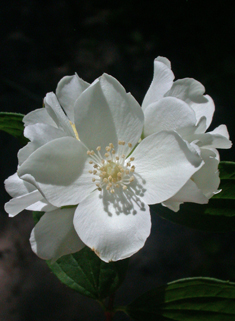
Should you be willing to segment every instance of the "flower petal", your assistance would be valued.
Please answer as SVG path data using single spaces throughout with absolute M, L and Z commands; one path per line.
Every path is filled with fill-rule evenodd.
M 59 129 L 60 128 L 63 129 L 67 134 L 68 135 L 76 138 L 75 134 L 69 121 L 69 120 L 62 109 L 57 99 L 57 98 L 53 92 L 49 92 L 51 93 L 47 93 L 45 99 L 44 97 L 44 101 L 45 107 L 48 113 L 57 125 Z
M 192 102 L 199 103 L 205 103 L 209 101 L 203 96 L 203 95 L 205 91 L 205 87 L 199 82 L 192 78 L 183 78 L 185 79 L 180 79 L 174 82 L 171 88 L 168 92 L 165 93 L 164 97 L 170 96 L 178 98 L 184 101 L 189 104 L 194 103 Z
M 27 182 L 26 182 L 19 178 L 18 174 L 16 173 L 6 179 L 4 183 L 5 184 L 5 188 L 8 193 L 11 197 L 18 197 L 29 193 L 35 190 L 35 187 Z
M 42 200 L 35 203 L 27 207 L 26 210 L 32 211 L 36 211 L 49 212 L 54 210 L 58 208 L 54 206 L 49 203 L 43 198 Z
M 198 140 L 197 145 L 201 147 L 202 148 L 216 148 L 227 149 L 231 148 L 232 144 L 233 143 L 229 140 L 229 136 L 226 125 L 220 125 L 212 131 L 204 134 L 201 134 L 195 135 L 195 139 L 197 139 Z
M 174 74 L 171 70 L 170 61 L 167 59 L 163 57 L 157 57 L 154 61 L 154 74 L 152 82 L 144 98 L 142 105 L 143 111 L 150 104 L 155 102 L 162 98 L 166 92 L 170 89 L 173 83 L 174 78 Z
M 87 159 L 86 149 L 81 142 L 71 137 L 62 137 L 46 144 L 36 150 L 20 167 L 18 171 L 19 177 L 35 185 L 43 194 L 48 201 L 53 205 L 59 207 L 67 205 L 76 205 L 83 199 L 93 190 L 95 186 L 91 179 L 92 178 L 88 171 L 92 168 Z M 31 175 L 35 180 L 30 180 Z
M 17 155 L 18 159 L 19 166 L 21 166 L 26 159 L 36 150 L 36 148 L 34 144 L 35 143 L 30 142 L 25 146 L 19 150 Z
M 197 186 L 203 193 L 208 199 L 218 192 L 219 183 L 220 183 L 218 167 L 219 161 L 217 151 L 215 152 L 212 150 L 206 149 L 202 149 L 201 152 L 201 156 L 204 162 L 204 164 L 200 169 L 199 171 L 195 173 L 192 177 L 193 180 Z
M 203 137 L 204 134 L 206 129 L 206 117 L 202 116 L 196 126 L 191 126 L 183 128 L 179 128 L 178 127 L 177 132 L 182 138 L 190 143 L 193 142 L 197 143 L 200 137 Z M 198 136 L 201 135 L 202 133 L 202 136 Z
M 163 205 L 167 207 L 176 212 L 179 210 L 180 203 L 181 204 L 185 202 L 191 202 L 201 204 L 206 204 L 208 203 L 208 199 L 197 186 L 190 178 L 185 185 L 172 197 L 166 201 L 163 202 Z
M 123 140 L 128 143 L 130 142 L 134 146 L 139 139 L 142 131 L 144 118 L 142 110 L 136 101 L 131 95 L 126 93 L 124 89 L 116 79 L 108 75 L 104 75 L 97 80 L 85 91 L 81 95 L 77 100 L 75 104 L 75 123 L 79 137 L 84 144 L 90 149 L 95 150 L 96 146 L 101 146 L 101 154 L 105 153 L 105 147 L 111 142 L 114 146 L 115 150 L 117 150 L 118 144 L 118 140 Z
M 127 94 L 123 86 L 113 77 L 107 74 L 103 74 L 103 75 L 100 79 L 100 84 L 104 95 L 107 102 L 112 115 L 113 120 L 118 139 L 123 140 L 128 143 L 129 142 L 135 145 L 138 141 L 141 135 L 143 127 L 144 117 L 143 112 L 140 106 L 133 96 L 129 93 Z
M 64 137 L 68 135 L 65 132 L 60 129 L 51 126 L 46 124 L 43 124 L 39 123 L 41 124 L 30 125 L 25 128 L 24 132 L 24 136 L 35 143 L 39 147 L 54 139 Z
M 153 134 L 144 139 L 136 148 L 131 156 L 135 158 L 132 163 L 136 169 L 136 176 L 139 182 L 147 192 L 144 193 L 143 200 L 148 204 L 160 203 L 168 199 L 178 192 L 181 188 L 195 172 L 199 169 L 202 164 L 201 159 L 197 152 L 190 146 L 175 132 L 161 132 L 159 133 Z
M 25 126 L 37 124 L 35 123 L 42 123 L 53 126 L 53 127 L 57 127 L 56 123 L 54 121 L 50 116 L 45 108 L 41 108 L 33 111 L 24 116 L 23 121 L 25 125 Z
M 29 193 L 12 199 L 8 202 L 5 205 L 5 211 L 10 215 L 8 216 L 13 217 L 29 206 L 33 204 L 38 201 L 42 200 L 44 198 L 38 190 L 35 190 Z
M 24 131 L 24 136 L 28 138 L 32 142 L 30 142 L 23 148 L 19 151 L 18 155 L 19 165 L 21 165 L 34 151 L 48 142 L 55 139 L 67 136 L 67 134 L 63 131 L 59 129 L 46 124 L 38 123 L 39 124 L 31 125 L 27 126 Z
M 182 202 L 181 203 L 179 202 L 173 202 L 171 199 L 170 197 L 170 199 L 163 202 L 162 201 L 162 206 L 166 207 L 175 212 L 178 212 L 180 208 L 180 204 L 181 206 Z
M 76 74 L 72 76 L 66 76 L 61 79 L 57 86 L 56 91 L 56 95 L 61 105 L 65 111 L 69 119 L 74 123 L 74 104 L 76 100 L 80 95 L 89 85 L 89 83 L 88 83 L 83 80 Z
M 183 127 L 191 127 L 195 125 L 196 121 L 195 113 L 191 107 L 187 104 L 181 100 L 173 97 L 166 97 L 161 99 L 157 102 L 149 105 L 144 112 L 145 117 L 144 130 L 144 135 L 145 137 L 151 134 L 165 130 L 176 130 Z
M 37 190 L 36 189 L 35 186 L 23 180 L 18 177 L 17 172 L 4 181 L 7 192 L 15 199 L 11 200 L 7 206 L 8 212 L 13 216 L 17 214 L 21 211 L 25 209 L 33 211 L 50 211 L 56 208 L 50 204 L 44 199 L 42 195 L 35 194 L 29 194 Z M 34 198 L 34 197 L 36 197 L 36 202 Z M 18 205 L 19 207 L 19 212 L 18 211 Z M 13 211 L 12 210 L 13 207 Z
M 71 209 L 58 209 L 52 212 L 44 214 L 33 230 L 30 237 L 30 241 L 32 249 L 39 257 L 43 259 L 55 261 L 62 256 L 68 254 L 76 252 L 80 250 L 85 246 L 78 236 L 73 226 L 73 218 L 75 209 L 73 208 Z
M 217 127 L 212 131 L 208 133 L 212 134 L 216 134 L 217 136 L 217 134 L 223 136 L 228 139 L 229 139 L 229 134 L 227 128 L 227 126 L 225 125 L 221 125 Z
M 213 99 L 208 95 L 204 95 L 203 97 L 207 99 L 207 102 L 201 103 L 191 103 L 190 105 L 195 112 L 196 114 L 197 122 L 199 122 L 202 117 L 205 117 L 206 119 L 206 129 L 209 127 L 212 121 L 213 115 L 214 115 L 215 107 Z
M 150 233 L 151 221 L 149 208 L 145 203 L 138 204 L 126 194 L 119 190 L 119 193 L 113 194 L 106 191 L 102 194 L 96 190 L 80 203 L 75 212 L 74 223 L 75 228 L 82 241 L 88 246 L 105 262 L 115 261 L 129 257 L 141 249 Z

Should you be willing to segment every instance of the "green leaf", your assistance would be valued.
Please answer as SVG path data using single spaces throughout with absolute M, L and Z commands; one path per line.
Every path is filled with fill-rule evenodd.
M 176 213 L 172 211 L 167 208 L 160 205 L 161 204 L 151 206 L 151 213 L 160 215 L 163 218 L 175 223 L 192 228 L 197 229 L 204 231 L 215 232 L 222 232 L 235 231 L 235 218 L 234 214 L 235 202 L 232 200 L 217 200 L 211 199 L 209 205 L 203 205 L 188 203 L 181 205 L 180 211 Z
M 235 199 L 235 163 L 233 162 L 222 162 L 219 164 L 220 178 L 221 180 L 220 189 L 222 189 L 222 191 L 214 196 L 213 199 Z
M 128 260 L 123 260 L 115 262 L 106 263 L 99 259 L 99 258 L 93 251 L 86 247 L 84 249 L 74 254 L 64 256 L 59 259 L 53 264 L 47 262 L 52 271 L 60 280 L 64 284 L 84 295 L 96 299 L 102 299 L 108 296 L 119 288 L 125 277 L 128 266 Z
M 128 267 L 128 259 L 115 262 L 106 263 L 99 259 L 99 257 L 91 250 L 87 246 L 83 249 L 76 253 L 64 256 L 60 258 L 54 263 L 47 261 L 47 264 L 60 281 L 76 291 L 86 296 L 99 300 L 105 298 L 118 289 L 124 280 Z M 33 217 L 36 224 L 38 222 L 44 213 L 42 212 L 33 212 Z
M 189 203 L 182 204 L 179 211 L 176 213 L 160 205 L 161 204 L 151 206 L 151 212 L 159 214 L 162 218 L 167 219 L 175 223 L 189 227 L 205 231 L 220 232 L 235 231 L 235 163 L 231 162 L 221 162 L 219 167 L 221 182 L 220 188 L 223 190 L 210 199 L 208 204 L 204 205 Z
M 32 211 L 34 223 L 36 224 L 41 218 L 44 214 L 44 212 L 36 211 L 34 211 L 33 213 Z
M 235 283 L 227 282 L 215 279 L 205 278 L 189 278 L 172 282 L 166 285 L 152 290 L 142 295 L 126 307 L 121 308 L 116 310 L 121 310 L 127 313 L 132 319 L 139 321 L 178 321 L 230 321 L 235 320 Z
M 23 114 L 15 113 L 4 112 L 0 112 L 0 130 L 4 131 L 20 140 L 21 143 L 25 145 L 28 141 L 23 135 L 24 127 L 23 121 L 22 120 L 24 116 Z

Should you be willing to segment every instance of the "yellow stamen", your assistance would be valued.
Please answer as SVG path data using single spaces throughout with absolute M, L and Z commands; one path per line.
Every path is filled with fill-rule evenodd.
M 77 140 L 79 140 L 79 136 L 77 131 L 76 128 L 75 124 L 74 124 L 70 121 L 69 121 L 74 133 Z

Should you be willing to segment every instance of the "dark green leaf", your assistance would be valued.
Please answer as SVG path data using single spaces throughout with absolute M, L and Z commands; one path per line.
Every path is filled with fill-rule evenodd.
M 219 166 L 220 176 L 221 181 L 220 188 L 222 191 L 214 196 L 213 199 L 235 199 L 235 163 L 233 162 L 221 162 Z
M 108 296 L 116 290 L 117 290 L 123 281 L 128 267 L 128 260 L 123 260 L 115 262 L 106 263 L 100 260 L 98 256 L 93 251 L 86 247 L 84 249 L 74 254 L 64 256 L 57 260 L 54 264 L 48 263 L 49 266 L 53 272 L 60 280 L 63 283 L 82 294 L 95 299 L 102 299 Z
M 220 173 L 221 183 L 220 187 L 222 191 L 211 199 L 207 205 L 203 205 L 188 203 L 181 205 L 180 210 L 176 213 L 158 204 L 151 206 L 151 212 L 159 214 L 162 217 L 176 223 L 189 227 L 207 231 L 220 232 L 235 231 L 235 163 L 231 162 L 221 162 L 219 167 Z
M 235 283 L 231 283 L 219 280 L 207 278 L 189 278 L 172 282 L 164 286 L 152 290 L 142 295 L 126 307 L 120 309 L 128 314 L 132 319 L 139 321 L 199 321 L 235 321 Z
M 44 214 L 44 212 L 35 211 L 31 214 L 33 214 L 33 219 L 35 224 L 39 221 Z
M 176 213 L 163 206 L 159 204 L 157 205 L 151 206 L 151 213 L 155 215 L 156 213 L 165 219 L 169 220 L 174 223 L 180 224 L 191 228 L 198 229 L 203 231 L 218 232 L 222 232 L 235 231 L 235 218 L 234 214 L 235 202 L 234 200 L 217 200 L 211 199 L 209 205 L 203 205 L 188 203 L 181 205 L 180 211 Z
M 102 299 L 108 296 L 112 293 L 117 290 L 124 280 L 128 266 L 128 259 L 115 262 L 106 263 L 99 259 L 99 258 L 93 251 L 86 247 L 79 252 L 69 255 L 63 256 L 54 263 L 47 261 L 48 265 L 52 271 L 60 280 L 63 283 L 82 294 L 95 299 Z M 33 217 L 36 224 L 38 222 L 44 213 L 42 212 L 33 212 Z
M 25 145 L 26 144 L 28 140 L 23 136 L 24 127 L 22 119 L 23 119 L 24 115 L 23 114 L 4 112 L 0 112 L 0 130 L 4 131 L 20 140 L 21 143 Z
M 223 179 L 231 179 L 235 180 L 235 162 L 227 161 L 223 161 L 219 163 L 220 178 Z

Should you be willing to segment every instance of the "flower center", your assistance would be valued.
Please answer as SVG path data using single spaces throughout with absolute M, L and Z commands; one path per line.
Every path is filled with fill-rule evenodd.
M 131 165 L 131 161 L 135 158 L 131 156 L 128 162 L 126 162 L 126 157 L 130 152 L 132 148 L 132 144 L 130 143 L 127 144 L 123 141 L 118 141 L 119 148 L 117 154 L 114 149 L 114 145 L 111 143 L 105 148 L 106 152 L 103 158 L 100 152 L 101 146 L 96 147 L 97 154 L 92 150 L 88 150 L 87 153 L 91 159 L 89 163 L 93 165 L 94 170 L 89 170 L 89 173 L 93 175 L 92 180 L 96 184 L 97 188 L 101 191 L 103 187 L 111 193 L 115 193 L 115 190 L 119 188 L 126 190 L 129 184 L 135 180 L 133 174 L 135 170 L 135 166 Z
M 103 169 L 106 173 L 106 177 L 107 179 L 110 175 L 112 177 L 114 182 L 116 182 L 118 179 L 118 175 L 117 175 L 120 171 L 120 167 L 118 167 L 117 163 L 115 163 L 112 161 L 108 163 L 104 166 L 103 165 Z

